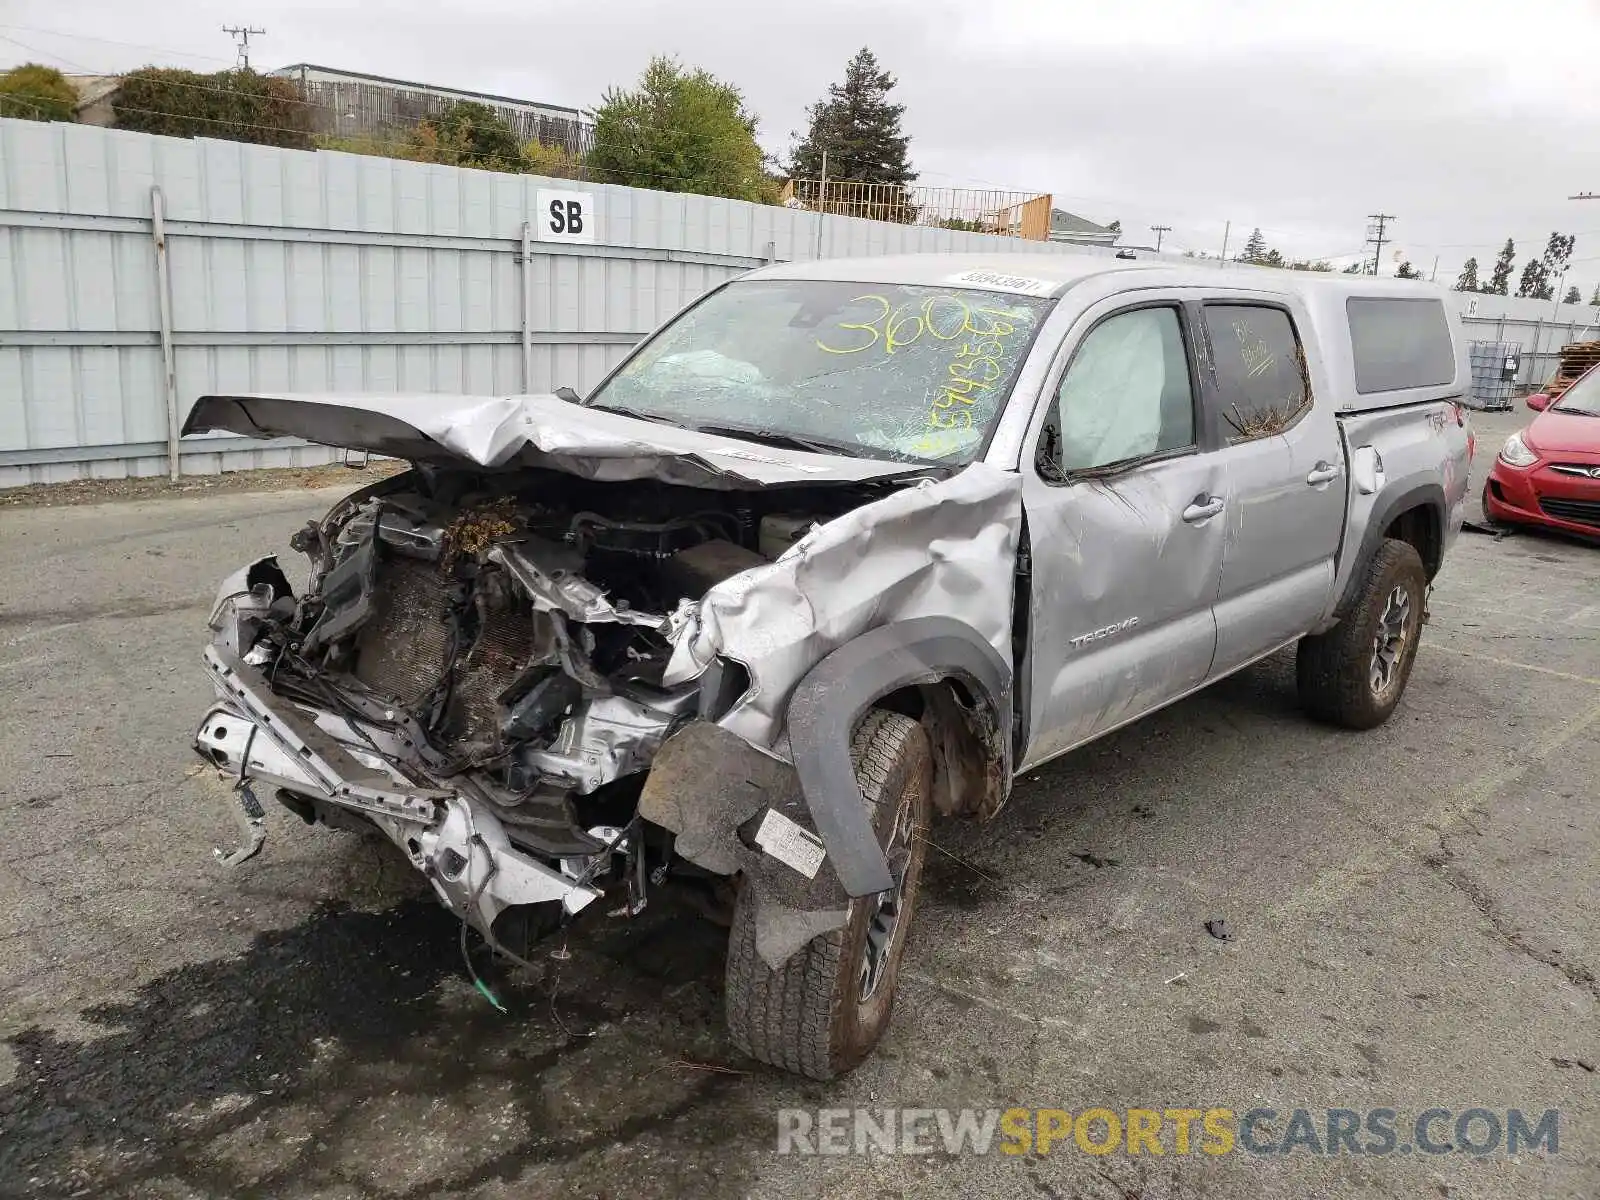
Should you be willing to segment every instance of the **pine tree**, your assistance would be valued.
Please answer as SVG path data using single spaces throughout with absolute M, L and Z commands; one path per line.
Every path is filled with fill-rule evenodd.
M 1403 279 L 1418 280 L 1422 278 L 1421 272 L 1417 270 L 1409 260 L 1402 262 L 1396 272 L 1396 277 Z
M 1478 263 L 1475 256 L 1468 258 L 1464 264 L 1460 275 L 1454 286 L 1454 290 L 1461 292 L 1477 292 L 1481 290 L 1478 275 Z
M 887 97 L 896 84 L 895 76 L 881 69 L 876 57 L 865 46 L 847 64 L 844 82 L 830 85 L 828 97 L 808 107 L 809 130 L 791 151 L 791 173 L 799 179 L 816 180 L 823 178 L 823 153 L 827 153 L 827 180 L 886 185 L 860 201 L 853 199 L 850 190 L 843 190 L 840 198 L 846 212 L 860 208 L 863 214 L 910 221 L 917 215 L 904 186 L 918 178 L 908 161 L 909 136 L 900 130 L 905 105 L 891 103 Z
M 1519 279 L 1516 295 L 1521 298 L 1549 299 L 1553 291 L 1549 278 L 1548 268 L 1542 259 L 1530 259 L 1525 265 Z
M 1261 229 L 1258 227 L 1253 229 L 1242 250 L 1235 260 L 1241 263 L 1258 264 L 1263 262 L 1267 256 L 1267 247 Z
M 1592 306 L 1600 307 L 1600 284 L 1597 284 L 1591 297 L 1590 302 Z
M 1574 285 L 1569 287 L 1563 298 L 1562 303 L 1569 304 L 1582 304 L 1582 296 L 1580 290 Z
M 1516 251 L 1513 239 L 1508 238 L 1497 259 L 1486 292 L 1503 296 L 1508 294 Z
M 1543 256 L 1543 261 L 1549 276 L 1558 277 L 1565 272 L 1575 247 L 1576 234 L 1563 235 L 1552 231 Z

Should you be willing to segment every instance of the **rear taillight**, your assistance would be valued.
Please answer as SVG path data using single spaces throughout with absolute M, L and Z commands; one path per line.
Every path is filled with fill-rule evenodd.
M 1467 432 L 1467 446 L 1469 463 L 1474 459 L 1476 447 L 1475 431 L 1469 425 L 1465 406 L 1457 402 L 1449 402 L 1454 412 L 1458 427 L 1465 428 Z

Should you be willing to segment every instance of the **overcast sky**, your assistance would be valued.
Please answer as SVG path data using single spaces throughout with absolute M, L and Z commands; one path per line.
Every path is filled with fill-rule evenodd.
M 1254 225 L 1286 253 L 1348 260 L 1361 252 L 1368 212 L 1394 213 L 1394 246 L 1420 268 L 1452 282 L 1465 256 L 1476 253 L 1484 272 L 1507 235 L 1517 238 L 1520 264 L 1555 230 L 1579 235 L 1571 275 L 1587 298 L 1600 278 L 1600 201 L 1569 202 L 1569 194 L 1600 190 L 1600 5 L 1593 0 L 1529 0 L 1511 5 L 1465 0 L 1117 0 L 984 0 L 807 0 L 804 4 L 730 0 L 566 0 L 383 0 L 168 0 L 157 6 L 110 0 L 2 0 L 0 63 L 40 59 L 70 70 L 117 71 L 152 62 L 209 70 L 233 61 L 223 23 L 265 27 L 252 52 L 258 70 L 303 61 L 580 107 L 593 106 L 608 85 L 632 83 L 651 54 L 670 53 L 739 85 L 762 122 L 762 144 L 784 153 L 805 112 L 863 44 L 899 77 L 914 165 L 927 186 L 993 186 L 1054 193 L 1056 204 L 1103 223 L 1120 218 L 1131 242 L 1147 240 L 1150 223 L 1173 225 L 1166 244 L 1216 253 L 1231 219 L 1235 249 Z

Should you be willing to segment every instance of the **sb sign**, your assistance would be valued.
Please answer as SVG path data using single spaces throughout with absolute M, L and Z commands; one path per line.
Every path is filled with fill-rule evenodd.
M 536 193 L 535 227 L 540 241 L 578 243 L 591 243 L 595 241 L 596 218 L 593 193 L 576 191 L 539 189 Z

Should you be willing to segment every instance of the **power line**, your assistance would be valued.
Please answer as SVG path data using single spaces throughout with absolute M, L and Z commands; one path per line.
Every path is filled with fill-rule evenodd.
M 1374 213 L 1369 215 L 1369 219 L 1375 224 L 1368 226 L 1368 233 L 1367 242 L 1375 246 L 1373 261 L 1373 269 L 1372 273 L 1375 277 L 1381 273 L 1381 254 L 1387 223 L 1397 219 L 1393 214 Z
M 1150 230 L 1157 233 L 1157 239 L 1156 252 L 1160 252 L 1163 234 L 1172 230 L 1171 225 L 1157 224 L 1149 226 Z
M 248 70 L 250 66 L 249 58 L 250 38 L 253 33 L 263 35 L 267 32 L 264 28 L 223 26 L 222 31 L 233 36 L 238 49 L 237 65 L 242 70 Z
M 5 23 L 0 23 L 0 29 L 4 29 L 98 43 L 132 49 L 154 51 L 173 58 L 183 58 L 206 62 L 231 63 L 237 60 L 221 56 L 177 51 L 166 47 L 143 43 L 138 43 L 58 30 Z M 72 64 L 89 73 L 98 73 L 80 64 Z M 53 54 L 49 55 L 66 63 L 72 61 Z M 34 53 L 50 53 L 35 49 Z

